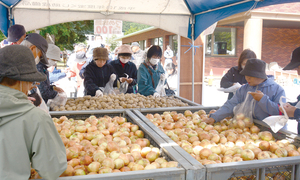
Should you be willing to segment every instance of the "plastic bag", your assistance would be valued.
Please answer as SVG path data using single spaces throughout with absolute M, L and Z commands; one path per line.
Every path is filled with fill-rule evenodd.
M 252 97 L 247 91 L 247 94 L 245 100 L 241 103 L 235 106 L 233 110 L 234 118 L 234 119 L 238 119 L 236 117 L 240 114 L 244 114 L 244 116 L 250 119 L 251 125 L 253 122 L 253 111 L 254 101 L 256 101 L 252 98 L 250 97 Z
M 232 86 L 228 88 L 220 88 L 217 90 L 222 91 L 224 91 L 222 92 L 228 93 L 232 92 L 235 93 L 237 89 L 238 90 L 242 85 L 241 84 L 237 82 L 238 83 L 236 83 Z
M 127 81 L 124 82 L 120 84 L 119 92 L 122 94 L 122 93 L 125 94 L 126 93 L 128 89 L 128 85 L 129 85 Z M 125 73 L 127 80 L 129 76 Z
M 112 74 L 109 81 L 105 86 L 103 92 L 104 95 L 114 94 L 115 96 L 116 94 L 113 87 L 114 82 L 116 78 L 116 75 L 114 74 Z
M 158 84 L 155 90 L 156 90 L 157 93 L 162 97 L 162 96 L 166 96 L 166 94 L 164 86 L 164 81 L 165 83 L 164 79 L 160 79 Z
M 67 94 L 64 92 L 60 93 L 59 93 L 54 97 L 56 98 L 50 99 L 48 100 L 47 105 L 52 109 L 56 106 L 65 106 L 65 105 L 67 101 Z
M 298 127 L 297 122 L 296 120 L 289 120 L 289 118 L 286 113 L 285 109 L 283 107 L 284 104 L 282 100 L 283 98 L 287 99 L 286 97 L 282 96 L 281 96 L 279 101 L 280 105 L 284 112 L 283 115 L 270 116 L 264 119 L 263 122 L 270 126 L 271 130 L 275 133 L 277 133 L 280 129 L 284 129 L 286 130 L 297 134 L 298 131 L 297 128 Z

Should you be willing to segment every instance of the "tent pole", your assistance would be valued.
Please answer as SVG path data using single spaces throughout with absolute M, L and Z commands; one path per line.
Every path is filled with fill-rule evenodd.
M 196 16 L 192 15 L 191 20 L 191 29 L 192 45 L 192 100 L 194 103 L 194 66 L 195 68 L 194 63 L 194 57 L 195 51 L 194 44 L 195 36 L 194 31 L 195 17 Z

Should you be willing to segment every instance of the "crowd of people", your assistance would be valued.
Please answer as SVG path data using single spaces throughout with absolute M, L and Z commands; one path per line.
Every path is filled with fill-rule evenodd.
M 85 44 L 78 44 L 75 48 L 75 52 L 70 57 L 67 63 L 68 67 L 65 71 L 56 69 L 57 62 L 61 61 L 59 48 L 53 44 L 48 44 L 45 38 L 36 33 L 26 34 L 25 28 L 21 25 L 13 25 L 8 30 L 8 45 L 0 49 L 0 158 L 0 179 L 27 179 L 30 175 L 30 167 L 34 168 L 44 179 L 56 179 L 65 171 L 67 164 L 65 147 L 48 113 L 47 104 L 59 104 L 65 102 L 67 97 L 63 89 L 54 85 L 53 82 L 65 77 L 76 80 L 78 91 L 82 90 L 84 95 L 99 96 L 115 92 L 117 86 L 122 93 L 139 93 L 146 96 L 160 97 L 161 93 L 156 88 L 160 82 L 168 84 L 170 89 L 176 91 L 178 81 L 176 67 L 172 61 L 173 53 L 169 45 L 164 53 L 159 46 L 153 45 L 144 52 L 136 41 L 130 45 L 122 45 L 115 49 L 116 58 L 111 58 L 108 49 L 102 44 L 93 48 L 92 57 L 86 57 L 87 48 Z M 221 81 L 221 87 L 228 88 L 239 84 L 237 88 L 229 94 L 228 101 L 218 110 L 210 115 L 204 122 L 212 124 L 221 120 L 226 117 L 234 115 L 235 107 L 240 104 L 250 99 L 249 106 L 253 110 L 252 115 L 254 119 L 262 120 L 271 115 L 279 115 L 284 111 L 279 106 L 279 98 L 285 95 L 284 89 L 271 78 L 267 76 L 265 71 L 266 63 L 257 58 L 253 51 L 246 49 L 241 54 L 238 61 L 238 66 L 231 68 Z M 283 107 L 288 116 L 300 121 L 300 95 L 296 103 L 286 103 Z M 283 70 L 297 69 L 300 76 L 300 46 L 292 52 L 291 61 Z M 165 56 L 165 64 L 161 64 L 161 57 Z M 298 132 L 300 128 L 298 123 Z

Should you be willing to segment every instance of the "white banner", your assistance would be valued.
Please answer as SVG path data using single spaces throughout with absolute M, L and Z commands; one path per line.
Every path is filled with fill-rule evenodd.
M 122 21 L 120 20 L 101 19 L 100 19 L 96 20 L 94 20 L 94 34 L 122 34 Z

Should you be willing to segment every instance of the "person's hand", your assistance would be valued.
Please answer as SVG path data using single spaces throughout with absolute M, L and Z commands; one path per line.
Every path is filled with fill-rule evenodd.
M 120 80 L 121 83 L 125 82 L 126 80 L 127 82 L 127 78 L 123 77 L 121 77 Z
M 33 97 L 27 97 L 27 99 L 31 101 L 32 105 L 33 104 L 35 103 L 33 102 L 37 100 Z
M 160 96 L 156 91 L 153 95 L 155 98 L 160 97 Z
M 128 78 L 127 80 L 128 84 L 130 84 L 134 81 L 133 80 L 132 78 Z
M 111 74 L 110 79 L 114 81 L 115 81 L 116 77 L 116 75 L 115 74 Z
M 261 99 L 264 95 L 261 91 L 258 91 L 254 92 L 248 92 L 251 96 L 252 94 L 253 99 L 257 101 L 260 101 Z
M 290 103 L 285 103 L 283 106 L 284 110 L 285 110 L 287 115 L 289 116 L 287 117 L 294 117 L 294 113 L 297 108 L 296 107 L 289 104 Z M 283 110 L 280 105 L 279 109 L 283 114 L 284 112 Z
M 103 94 L 101 90 L 97 90 L 95 94 L 96 97 L 100 97 L 104 95 Z
M 161 74 L 160 77 L 161 80 L 164 80 L 165 78 L 165 74 Z
M 64 90 L 58 87 L 54 86 L 53 89 L 59 93 L 63 93 L 64 91 Z
M 213 125 L 215 121 L 213 118 L 207 118 L 202 121 L 205 122 L 207 124 Z

